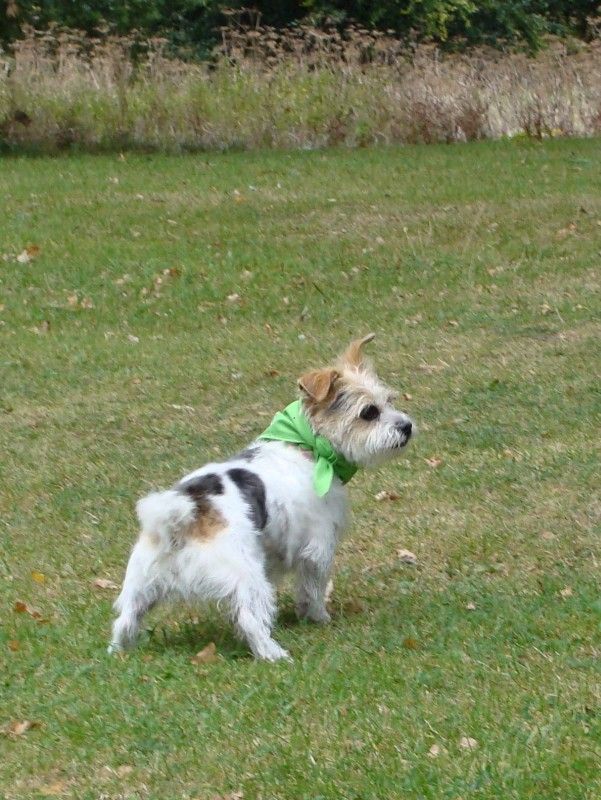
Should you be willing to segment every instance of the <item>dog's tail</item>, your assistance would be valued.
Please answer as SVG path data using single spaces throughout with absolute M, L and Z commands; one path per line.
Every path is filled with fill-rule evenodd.
M 185 528 L 192 524 L 195 518 L 195 505 L 191 499 L 175 490 L 167 490 L 167 491 L 152 493 L 138 501 L 136 509 L 142 532 L 154 540 L 158 539 L 159 544 L 163 550 L 168 551 L 177 539 L 180 532 Z

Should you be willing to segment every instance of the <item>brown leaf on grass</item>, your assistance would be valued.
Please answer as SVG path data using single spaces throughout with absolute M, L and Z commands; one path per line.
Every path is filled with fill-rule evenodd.
M 413 565 L 417 564 L 417 556 L 412 552 L 406 549 L 399 549 L 397 552 L 397 558 L 404 563 L 408 564 Z
M 28 245 L 16 258 L 17 262 L 23 264 L 28 263 L 40 254 L 40 247 L 37 245 Z
M 396 501 L 400 499 L 400 495 L 393 491 L 383 490 L 379 492 L 373 497 L 378 501 Z
M 462 749 L 475 750 L 478 746 L 478 741 L 471 737 L 463 736 L 459 741 L 459 745 Z
M 365 610 L 365 605 L 360 600 L 354 599 L 349 600 L 345 601 L 342 607 L 343 613 L 346 615 L 362 614 Z
M 280 373 L 277 369 L 272 369 L 268 370 L 264 373 L 266 377 L 277 377 L 281 374 Z
M 32 579 L 37 583 L 41 584 L 45 583 L 45 574 L 37 571 L 32 571 L 31 574 Z
M 564 588 L 559 593 L 562 598 L 567 598 L 572 596 L 573 594 L 573 589 L 568 586 Z
M 410 393 L 404 393 L 403 392 L 402 397 L 405 401 L 410 401 L 414 398 L 413 397 Z
M 211 663 L 215 663 L 218 659 L 215 642 L 210 642 L 209 644 L 190 659 L 191 663 L 197 665 Z
M 43 796 L 47 797 L 50 796 L 59 796 L 65 793 L 68 788 L 68 784 L 64 781 L 59 780 L 49 784 L 44 784 L 40 786 L 36 787 L 37 792 Z
M 15 612 L 20 613 L 25 613 L 29 615 L 34 619 L 41 620 L 42 616 L 40 612 L 34 609 L 27 604 L 22 601 L 15 601 L 14 608 Z
M 443 462 L 442 459 L 436 456 L 434 456 L 430 458 L 426 458 L 425 461 L 429 467 L 434 468 L 432 469 L 437 468 L 442 465 Z
M 13 737 L 22 736 L 30 730 L 35 728 L 40 727 L 41 723 L 36 721 L 24 720 L 23 721 L 15 720 L 3 726 L 0 730 L 4 735 Z
M 133 766 L 129 765 L 121 765 L 115 769 L 115 774 L 121 778 L 125 777 L 133 772 L 134 770 Z
M 559 240 L 565 239 L 566 237 L 575 232 L 577 228 L 576 224 L 572 222 L 567 227 L 560 229 L 556 232 L 556 238 Z
M 419 648 L 419 644 L 417 640 L 411 637 L 408 637 L 403 640 L 402 644 L 405 649 L 413 650 L 417 650 Z
M 38 335 L 47 335 L 50 331 L 50 322 L 47 320 L 43 320 L 38 326 L 34 326 L 31 331 Z
M 9 640 L 7 643 L 8 648 L 13 652 L 17 652 L 20 648 L 20 642 L 17 640 Z
M 93 585 L 98 588 L 103 589 L 110 589 L 112 590 L 120 588 L 112 581 L 108 579 L 98 578 L 93 581 Z

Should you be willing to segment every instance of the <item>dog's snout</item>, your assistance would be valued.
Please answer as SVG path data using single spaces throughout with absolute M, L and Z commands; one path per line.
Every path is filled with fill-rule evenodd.
M 404 420 L 396 424 L 396 428 L 403 434 L 408 438 L 412 432 L 412 422 Z

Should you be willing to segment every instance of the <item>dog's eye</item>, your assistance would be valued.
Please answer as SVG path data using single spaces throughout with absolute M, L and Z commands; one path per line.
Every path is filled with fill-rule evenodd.
M 373 405 L 368 405 L 363 408 L 359 414 L 360 418 L 366 421 L 373 421 L 379 418 L 380 414 L 380 411 L 377 406 Z

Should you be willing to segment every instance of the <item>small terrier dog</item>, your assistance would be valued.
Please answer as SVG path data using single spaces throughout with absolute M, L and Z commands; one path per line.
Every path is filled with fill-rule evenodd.
M 121 592 L 114 607 L 120 613 L 114 624 L 109 652 L 119 651 L 134 641 L 145 613 L 160 601 L 172 595 L 191 601 L 210 600 L 225 601 L 238 635 L 245 639 L 256 658 L 274 661 L 291 657 L 271 636 L 276 611 L 275 588 L 285 573 L 295 572 L 297 584 L 297 615 L 319 623 L 327 623 L 326 595 L 336 547 L 347 525 L 347 494 L 344 484 L 358 467 L 374 466 L 399 453 L 411 437 L 413 424 L 408 415 L 392 408 L 393 394 L 378 378 L 361 350 L 374 334 L 352 342 L 334 366 L 306 372 L 299 380 L 300 403 L 291 405 L 292 421 L 285 419 L 287 430 L 303 429 L 304 436 L 265 433 L 243 452 L 226 462 L 208 464 L 186 476 L 171 489 L 146 496 L 136 506 L 142 532 L 131 554 Z

